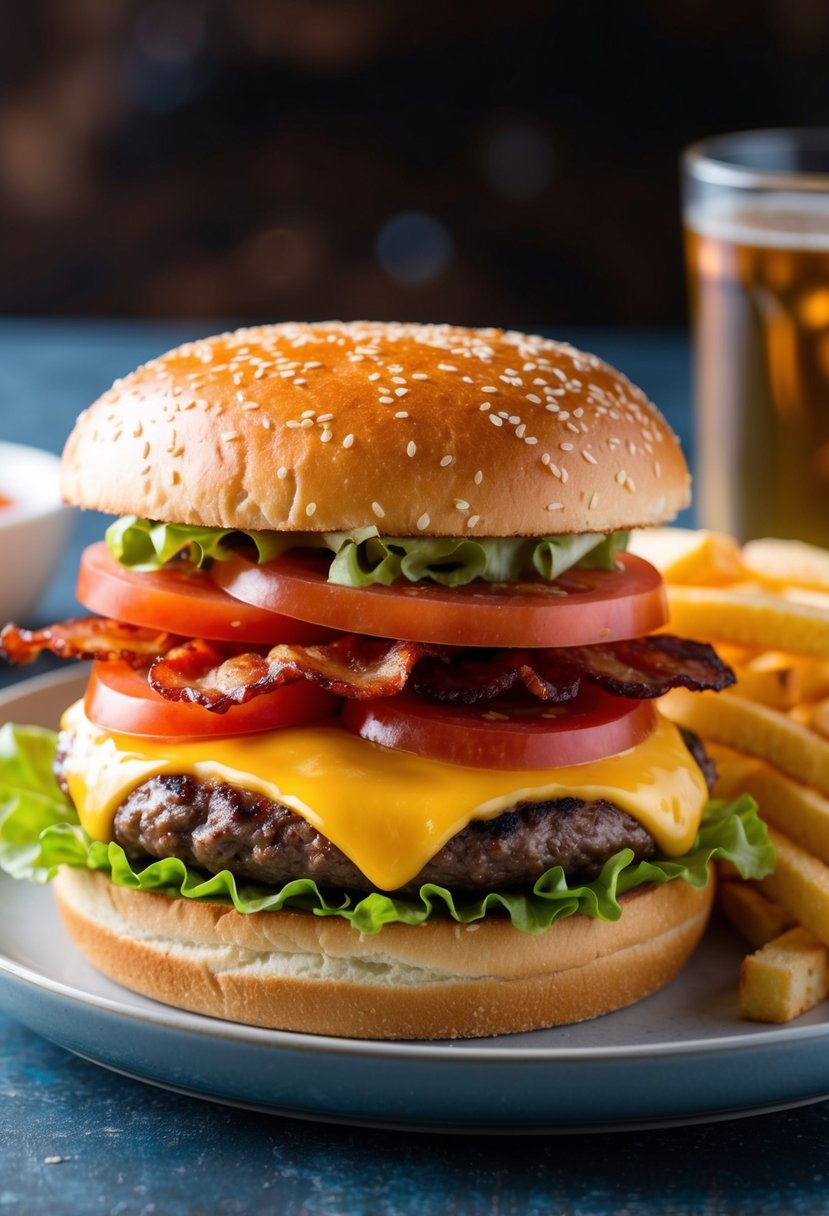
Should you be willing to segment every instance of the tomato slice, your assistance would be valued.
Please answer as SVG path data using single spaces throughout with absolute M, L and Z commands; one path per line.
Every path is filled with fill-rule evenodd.
M 652 703 L 611 696 L 594 687 L 585 687 L 575 700 L 559 706 L 526 696 L 508 695 L 475 707 L 445 706 L 410 693 L 367 702 L 347 701 L 341 710 L 343 724 L 363 738 L 377 744 L 458 765 L 496 769 L 533 769 L 562 767 L 594 761 L 625 751 L 647 739 L 656 727 L 656 711 Z
M 85 711 L 90 720 L 104 729 L 143 737 L 180 740 L 238 735 L 300 725 L 327 717 L 337 709 L 338 699 L 309 681 L 302 680 L 233 708 L 223 715 L 215 714 L 196 704 L 167 701 L 148 685 L 146 673 L 132 669 L 122 661 L 94 662 L 85 697 Z
M 188 637 L 196 636 L 214 640 L 272 644 L 278 642 L 306 644 L 329 639 L 336 635 L 325 628 L 244 603 L 222 591 L 206 572 L 178 566 L 157 571 L 139 572 L 123 566 L 112 557 L 103 541 L 85 548 L 81 558 L 76 594 L 80 603 L 93 612 L 132 624 L 161 629 Z
M 211 576 L 227 593 L 242 602 L 349 632 L 467 647 L 547 647 L 581 645 L 639 637 L 668 622 L 667 605 L 662 577 L 649 563 L 628 553 L 618 557 L 619 568 L 613 571 L 573 568 L 555 582 L 529 581 L 513 585 L 475 582 L 452 589 L 425 583 L 357 588 L 328 583 L 326 575 L 328 561 L 318 553 L 295 551 L 261 566 L 240 555 L 213 566 Z

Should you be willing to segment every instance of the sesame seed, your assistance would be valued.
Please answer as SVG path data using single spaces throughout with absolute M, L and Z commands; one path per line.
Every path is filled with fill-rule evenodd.
M 632 493 L 636 491 L 636 486 L 632 478 L 628 477 L 625 484 L 625 488 Z
M 403 397 L 409 392 L 408 388 L 401 387 L 396 389 L 395 390 L 395 396 L 399 397 Z
M 615 477 L 616 482 L 621 485 L 624 485 L 627 476 L 625 470 L 619 470 Z
M 498 415 L 489 414 L 489 421 L 494 425 L 500 427 L 504 424 L 502 420 Z
M 349 433 L 349 434 L 345 436 L 342 442 L 342 448 L 349 448 L 353 445 L 354 441 L 354 437 L 353 433 Z
M 262 426 L 266 429 L 270 429 L 272 424 L 271 425 L 271 420 L 268 416 L 262 419 Z
M 423 513 L 417 521 L 416 525 L 419 530 L 425 530 L 429 525 L 430 521 L 430 517 L 428 513 Z
M 459 369 L 454 365 L 446 363 L 438 363 L 438 369 L 442 371 L 455 372 Z
M 302 419 L 313 418 L 317 412 L 313 409 L 309 409 L 302 412 L 300 416 Z
M 428 380 L 428 375 L 425 373 L 411 373 L 411 379 L 416 380 Z
M 278 479 L 282 480 L 286 478 L 288 470 L 285 466 L 280 466 L 277 470 L 277 475 Z
M 480 390 L 482 393 L 491 394 L 497 393 L 498 391 L 497 386 L 488 385 L 487 386 L 483 386 Z
M 467 522 L 467 527 L 472 528 L 476 527 L 480 520 L 480 515 L 473 515 L 468 517 Z
M 402 376 L 392 376 L 392 383 L 403 385 L 407 384 L 406 383 L 406 378 Z
M 287 428 L 291 429 L 295 429 L 300 427 L 300 422 L 296 420 L 288 420 L 285 424 Z
M 478 409 L 482 412 L 488 411 L 491 408 L 488 402 L 482 402 Z
M 529 445 L 534 445 L 538 443 L 537 437 L 533 436 L 527 436 L 524 438 L 524 442 Z
M 456 508 L 461 511 L 465 511 L 469 509 L 470 504 L 466 500 L 460 499 L 454 499 L 454 504 Z
M 526 424 L 521 423 L 516 429 L 515 433 L 518 438 L 523 438 L 526 431 Z
M 381 518 L 385 517 L 385 513 L 382 507 L 378 502 L 375 501 L 371 503 L 371 508 L 376 517 Z
M 546 509 L 549 511 L 557 511 L 563 509 L 563 504 L 559 502 L 552 503 L 548 503 Z
M 245 401 L 242 405 L 242 411 L 251 411 L 259 409 L 260 407 L 259 403 L 250 401 Z
M 538 395 L 534 394 L 527 394 L 526 399 L 532 403 L 541 404 L 541 399 Z
M 446 455 L 440 459 L 440 467 L 448 467 L 453 461 L 454 457 L 451 455 Z
M 301 429 L 309 429 L 314 426 L 314 422 L 312 418 L 308 417 L 303 418 L 299 425 Z
M 550 465 L 551 459 L 549 452 L 544 452 L 541 457 L 541 461 L 543 465 L 548 466 Z
M 396 411 L 394 417 L 397 419 L 405 419 L 409 417 L 409 413 L 406 411 Z
M 407 444 L 406 451 L 407 454 L 410 458 L 415 456 L 417 449 L 416 445 L 414 441 L 411 441 Z
M 375 372 L 368 375 L 368 379 L 371 383 L 380 379 L 381 373 L 379 372 Z
M 320 438 L 321 442 L 326 442 L 330 441 L 333 436 L 333 432 L 327 428 L 322 431 Z
M 559 444 L 560 450 L 569 452 L 574 450 L 574 444 L 565 442 Z
M 235 430 L 222 432 L 220 436 L 223 441 L 228 442 L 234 441 L 240 439 L 240 433 Z
M 653 462 L 653 469 L 654 473 L 657 478 L 661 476 L 661 465 L 658 460 Z
M 583 459 L 589 463 L 597 466 L 598 462 L 594 456 L 588 451 L 583 449 L 581 452 Z
M 303 369 L 306 370 L 322 367 L 324 365 L 318 361 L 308 361 L 303 365 Z
M 383 404 L 390 404 L 394 403 L 394 399 L 392 396 L 384 395 L 379 397 L 379 402 Z
M 317 423 L 323 423 L 328 422 L 332 420 L 334 416 L 332 413 L 325 413 L 317 416 Z
M 514 415 L 509 415 L 505 413 L 502 413 L 501 416 L 506 417 L 508 421 L 511 425 L 516 426 L 521 422 L 520 416 Z
M 306 516 L 310 517 L 314 515 L 316 511 L 316 502 L 309 502 L 305 508 L 305 512 Z
M 595 490 L 589 502 L 589 509 L 595 509 L 599 501 L 599 493 Z
M 238 390 L 235 395 L 238 402 L 244 402 L 245 398 L 245 394 L 242 390 Z
M 305 385 L 308 381 L 304 378 L 297 378 L 292 381 L 294 387 L 299 387 Z

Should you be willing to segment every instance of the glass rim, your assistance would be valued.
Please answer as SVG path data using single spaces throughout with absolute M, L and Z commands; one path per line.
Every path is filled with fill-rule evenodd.
M 695 180 L 706 184 L 748 189 L 782 189 L 798 191 L 829 192 L 829 127 L 786 128 L 782 127 L 719 133 L 693 142 L 681 152 L 682 169 Z M 825 148 L 827 153 L 827 171 L 788 169 L 754 169 L 748 166 L 734 163 L 724 151 L 717 155 L 718 149 L 725 149 L 728 145 L 741 140 L 747 143 L 778 140 L 787 136 L 802 147 Z

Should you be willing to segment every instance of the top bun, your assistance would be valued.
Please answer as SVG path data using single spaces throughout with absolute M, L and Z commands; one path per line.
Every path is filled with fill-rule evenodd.
M 526 536 L 617 530 L 666 522 L 690 501 L 690 478 L 679 444 L 659 412 L 638 388 L 607 364 L 568 345 L 516 332 L 400 323 L 286 323 L 244 329 L 183 345 L 121 379 L 80 417 L 63 451 L 63 494 L 69 503 L 114 514 L 135 514 L 161 521 L 250 530 L 337 531 L 373 525 L 385 536 L 449 535 Z

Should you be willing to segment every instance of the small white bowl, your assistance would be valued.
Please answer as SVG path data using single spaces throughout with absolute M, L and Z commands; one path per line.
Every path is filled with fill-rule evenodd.
M 56 569 L 59 557 L 68 537 L 71 525 L 71 511 L 59 498 L 59 458 L 51 453 L 31 447 L 0 441 L 0 499 L 10 499 L 10 505 L 0 506 L 0 626 L 11 619 L 21 624 L 45 589 Z

